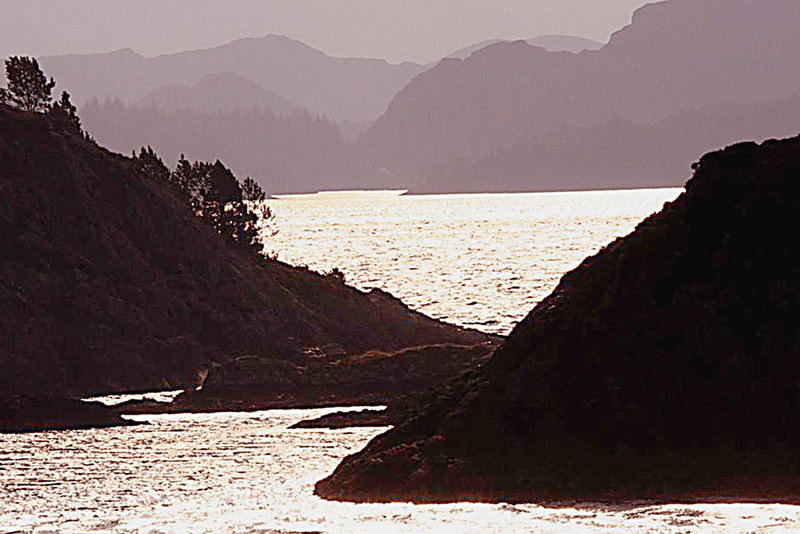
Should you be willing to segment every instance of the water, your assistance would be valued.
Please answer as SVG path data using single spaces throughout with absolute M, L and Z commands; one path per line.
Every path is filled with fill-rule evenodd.
M 136 416 L 152 424 L 126 428 L 0 435 L 0 532 L 113 532 L 118 533 L 253 532 L 398 533 L 663 532 L 787 532 L 800 530 L 800 507 L 755 504 L 598 507 L 588 504 L 577 508 L 551 509 L 530 505 L 451 504 L 442 505 L 328 503 L 312 495 L 313 483 L 331 472 L 344 456 L 360 449 L 384 429 L 288 430 L 294 422 L 333 411 L 321 409 L 207 414 Z M 271 202 L 281 232 L 268 243 L 285 260 L 325 271 L 338 266 L 359 287 L 381 287 L 397 295 L 417 309 L 452 322 L 503 334 L 555 286 L 560 276 L 615 237 L 626 234 L 642 218 L 679 194 L 679 189 L 512 195 L 460 195 L 409 197 L 364 194 L 305 196 Z M 111 403 L 129 398 L 118 396 L 99 400 Z
M 10 435 L 0 437 L 0 532 L 224 533 L 278 533 L 301 532 L 398 534 L 403 533 L 467 533 L 592 532 L 778 532 L 800 528 L 800 508 L 776 505 L 731 505 L 592 507 L 550 509 L 532 505 L 482 504 L 416 505 L 406 503 L 357 505 L 324 501 L 312 495 L 313 483 L 332 471 L 342 457 L 363 447 L 367 441 L 385 429 L 287 430 L 288 426 L 304 418 L 326 414 L 330 409 L 182 415 L 136 416 L 151 425 L 122 428 Z
M 648 189 L 644 190 L 517 194 L 400 196 L 361 193 L 347 194 L 297 195 L 268 202 L 276 216 L 277 235 L 267 240 L 266 249 L 277 252 L 279 258 L 297 266 L 304 264 L 319 272 L 337 267 L 344 272 L 348 283 L 363 289 L 376 287 L 389 291 L 411 307 L 433 317 L 493 333 L 505 334 L 555 287 L 561 276 L 616 237 L 626 235 L 646 216 L 661 209 L 664 203 L 677 197 L 682 189 Z

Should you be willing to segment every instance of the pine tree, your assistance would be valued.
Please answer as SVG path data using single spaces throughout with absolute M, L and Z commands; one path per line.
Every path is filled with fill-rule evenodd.
M 82 131 L 80 119 L 77 113 L 77 109 L 70 100 L 70 96 L 67 91 L 63 91 L 60 100 L 52 105 L 51 113 L 56 115 L 60 113 L 66 123 L 70 125 L 76 132 L 81 133 Z
M 51 94 L 56 82 L 51 77 L 49 81 L 39 67 L 37 60 L 26 56 L 12 56 L 5 60 L 6 75 L 8 87 L 0 90 L 0 102 L 25 111 L 45 111 L 50 110 Z
M 266 198 L 266 194 L 257 182 L 248 176 L 242 184 L 242 191 L 244 200 L 251 201 L 264 201 Z

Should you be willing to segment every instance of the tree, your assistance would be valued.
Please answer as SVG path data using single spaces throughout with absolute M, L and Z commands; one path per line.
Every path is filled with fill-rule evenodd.
M 67 91 L 63 91 L 60 100 L 52 105 L 51 113 L 57 116 L 59 116 L 78 133 L 82 132 L 80 119 L 77 114 L 77 109 L 70 100 L 70 96 Z
M 260 254 L 263 248 L 261 241 L 260 227 L 273 218 L 271 211 L 261 202 L 266 196 L 258 185 L 251 179 L 245 179 L 246 186 L 244 190 L 232 172 L 218 160 L 214 163 L 200 162 L 190 163 L 182 154 L 176 169 L 171 175 L 170 180 L 187 196 L 189 205 L 196 216 L 214 228 L 217 233 L 256 254 Z
M 56 83 L 51 77 L 49 81 L 39 67 L 37 60 L 26 56 L 12 56 L 5 60 L 6 75 L 8 87 L 0 90 L 0 102 L 25 111 L 46 111 L 50 109 L 51 93 Z
M 257 215 L 261 234 L 267 234 L 271 237 L 277 235 L 277 230 L 271 227 L 271 223 L 274 219 L 274 214 L 270 208 L 265 202 L 266 198 L 266 194 L 257 182 L 248 176 L 242 184 L 242 189 L 243 199 L 247 202 L 248 208 Z
M 134 150 L 133 158 L 140 166 L 143 173 L 152 178 L 157 180 L 170 181 L 171 175 L 170 171 L 160 158 L 150 146 L 146 147 L 141 147 L 138 157 Z
M 242 184 L 242 191 L 244 200 L 249 201 L 263 201 L 267 198 L 265 193 L 257 182 L 248 176 Z

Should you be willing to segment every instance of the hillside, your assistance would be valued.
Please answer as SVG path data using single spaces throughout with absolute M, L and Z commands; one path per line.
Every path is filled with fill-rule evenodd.
M 477 160 L 462 161 L 421 174 L 413 189 L 415 193 L 547 191 L 644 188 L 651 187 L 680 186 L 689 174 L 691 165 L 704 153 L 744 139 L 763 140 L 794 135 L 800 130 L 800 91 L 786 98 L 761 104 L 721 104 L 674 114 L 657 123 L 645 124 L 619 120 L 599 125 L 571 128 L 529 138 Z
M 255 108 L 266 108 L 277 114 L 285 115 L 299 110 L 297 106 L 285 98 L 263 88 L 257 84 L 239 75 L 229 72 L 221 72 L 206 75 L 192 86 L 178 85 L 168 85 L 155 89 L 136 103 L 136 107 L 154 107 L 160 110 L 170 112 L 185 109 L 204 112 L 230 112 L 238 110 L 245 111 Z
M 182 109 L 170 112 L 153 107 L 127 106 L 116 100 L 100 102 L 93 101 L 81 108 L 81 117 L 87 131 L 105 147 L 127 154 L 141 146 L 152 146 L 172 167 L 181 154 L 196 160 L 213 160 L 220 158 L 240 177 L 250 176 L 259 181 L 268 193 L 311 192 L 333 186 L 340 177 L 347 176 L 346 170 L 350 155 L 337 125 L 330 121 L 301 110 L 282 116 L 266 108 L 241 108 L 235 111 L 219 112 Z
M 452 500 L 531 501 L 728 500 L 739 502 L 755 499 L 797 503 L 800 499 L 799 433 L 800 325 L 800 242 L 794 237 L 800 229 L 800 137 L 785 140 L 740 144 L 702 157 L 682 196 L 564 276 L 556 289 L 521 322 L 485 366 L 429 398 L 428 407 L 407 422 L 372 441 L 365 450 L 345 459 L 332 476 L 318 483 L 316 492 L 328 498 L 355 500 Z
M 206 75 L 221 72 L 232 72 L 250 80 L 265 89 L 289 99 L 295 104 L 333 119 L 357 122 L 373 121 L 385 111 L 387 105 L 397 92 L 426 67 L 411 63 L 392 65 L 382 60 L 331 57 L 298 41 L 274 34 L 262 37 L 241 39 L 217 47 L 152 57 L 144 57 L 129 49 L 100 54 L 53 56 L 40 58 L 42 69 L 58 80 L 61 87 L 68 88 L 75 102 L 81 105 L 93 97 L 100 99 L 117 98 L 126 104 L 132 104 L 145 97 L 148 93 L 166 85 L 194 86 Z
M 107 151 L 62 126 L 52 117 L 0 109 L 0 325 L 0 368 L 0 398 L 30 395 L 47 398 L 105 392 L 193 386 L 200 371 L 245 354 L 302 364 L 316 347 L 335 346 L 338 353 L 349 355 L 371 350 L 394 351 L 413 346 L 444 343 L 469 344 L 486 341 L 486 336 L 440 323 L 412 311 L 388 294 L 376 292 L 365 294 L 328 277 L 267 260 L 257 262 L 201 224 L 167 183 L 145 176 L 131 159 Z
M 457 171 L 473 162 L 538 136 L 551 137 L 569 129 L 599 126 L 620 121 L 649 126 L 681 113 L 689 113 L 714 105 L 752 106 L 786 98 L 800 89 L 800 73 L 795 67 L 800 59 L 800 4 L 791 0 L 670 0 L 644 6 L 635 12 L 631 24 L 617 32 L 601 50 L 579 53 L 549 52 L 521 41 L 496 43 L 475 52 L 465 59 L 447 59 L 415 78 L 393 99 L 386 112 L 362 138 L 361 149 L 372 168 L 394 177 L 395 181 L 414 187 L 431 175 L 453 172 L 437 186 L 439 190 L 461 191 Z M 596 179 L 580 188 L 602 188 L 606 184 Z M 527 190 L 538 190 L 538 183 L 531 179 Z M 623 147 L 626 139 L 619 138 L 615 146 Z M 502 182 L 493 190 L 503 190 Z

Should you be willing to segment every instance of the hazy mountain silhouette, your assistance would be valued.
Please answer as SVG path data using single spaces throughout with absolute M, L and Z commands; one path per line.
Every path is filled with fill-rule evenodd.
M 155 107 L 164 111 L 174 111 L 182 109 L 209 112 L 219 111 L 228 112 L 238 110 L 247 110 L 257 107 L 267 108 L 279 114 L 288 114 L 298 110 L 298 106 L 286 99 L 237 74 L 230 72 L 219 72 L 205 76 L 194 86 L 174 85 L 164 86 L 154 90 L 135 104 L 140 107 Z
M 185 109 L 169 112 L 152 107 L 127 106 L 116 100 L 103 102 L 91 101 L 81 109 L 81 117 L 86 130 L 106 148 L 128 154 L 142 146 L 150 146 L 172 167 L 181 153 L 191 160 L 212 160 L 220 158 L 240 177 L 250 176 L 257 180 L 268 193 L 317 191 L 327 184 L 335 184 L 336 176 L 347 176 L 345 171 L 349 156 L 338 127 L 331 121 L 303 110 L 287 115 L 278 115 L 269 109 L 255 108 L 229 112 L 210 112 L 202 113 Z
M 573 53 L 577 53 L 587 50 L 599 50 L 603 45 L 602 43 L 581 37 L 564 35 L 544 35 L 534 38 L 525 40 L 525 42 L 533 46 L 544 48 L 549 51 L 565 51 Z M 455 59 L 465 59 L 475 52 L 491 45 L 503 42 L 509 42 L 508 40 L 498 39 L 491 39 L 460 49 L 445 57 Z
M 597 41 L 576 36 L 562 35 L 543 35 L 530 39 L 526 40 L 527 44 L 544 48 L 549 51 L 565 51 L 573 53 L 579 53 L 585 50 L 598 50 L 605 45 Z
M 792 0 L 673 0 L 648 5 L 636 11 L 631 24 L 613 35 L 609 43 L 600 50 L 576 54 L 549 52 L 521 41 L 489 45 L 463 60 L 447 59 L 417 77 L 394 98 L 387 111 L 362 138 L 362 147 L 372 166 L 400 181 L 413 181 L 430 172 L 462 167 L 463 161 L 483 158 L 536 136 L 566 129 L 624 121 L 643 124 L 657 123 L 674 114 L 721 103 L 751 105 L 786 98 L 800 87 L 800 4 Z M 586 186 L 603 187 L 598 180 Z M 457 181 L 449 189 L 459 189 Z
M 91 98 L 118 98 L 126 104 L 137 102 L 153 91 L 166 85 L 195 85 L 206 75 L 226 71 L 240 75 L 275 93 L 289 98 L 297 105 L 333 118 L 359 122 L 374 120 L 383 113 L 391 98 L 416 75 L 428 67 L 408 62 L 393 66 L 384 60 L 331 57 L 300 42 L 282 36 L 268 35 L 263 37 L 242 39 L 214 48 L 183 52 L 146 58 L 128 49 L 103 54 L 51 56 L 40 60 L 43 69 L 59 81 L 59 86 L 68 89 L 77 103 L 82 103 Z
M 642 124 L 619 120 L 600 125 L 572 128 L 530 138 L 477 160 L 466 160 L 436 169 L 423 176 L 413 189 L 418 192 L 469 192 L 548 191 L 606 188 L 624 188 L 680 186 L 690 173 L 690 166 L 701 154 L 743 139 L 763 140 L 794 135 L 800 130 L 800 91 L 788 98 L 761 104 L 723 104 L 675 114 L 655 124 Z

